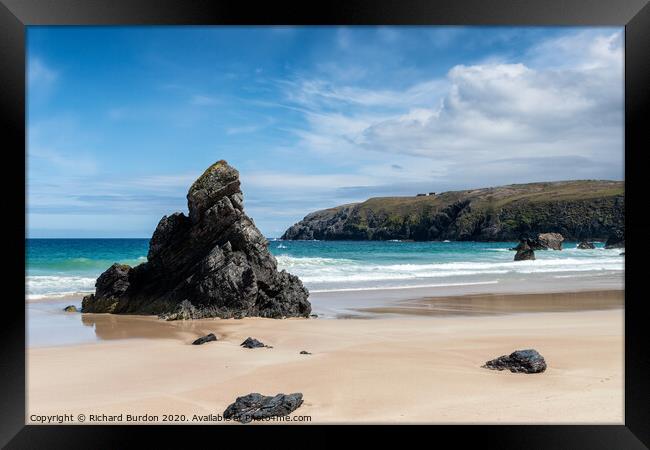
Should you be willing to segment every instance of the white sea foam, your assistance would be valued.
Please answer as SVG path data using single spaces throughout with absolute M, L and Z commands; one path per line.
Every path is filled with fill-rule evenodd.
M 277 257 L 279 268 L 284 269 L 300 277 L 307 287 L 319 290 L 332 290 L 340 288 L 353 288 L 365 289 L 379 284 L 378 288 L 385 288 L 388 282 L 407 282 L 411 285 L 424 280 L 447 278 L 451 281 L 460 277 L 499 275 L 503 276 L 551 273 L 558 274 L 596 272 L 622 272 L 624 268 L 623 258 L 617 255 L 603 254 L 595 258 L 578 253 L 581 257 L 574 257 L 565 252 L 562 257 L 551 257 L 557 255 L 547 254 L 534 261 L 514 261 L 500 257 L 491 261 L 472 261 L 431 263 L 383 264 L 371 263 L 346 259 L 315 257 L 292 257 L 284 254 Z
M 27 299 L 38 299 L 48 297 L 53 297 L 69 295 L 80 293 L 89 293 L 94 291 L 95 278 L 75 276 L 37 276 L 35 275 L 26 277 Z
M 398 289 L 409 287 L 429 287 L 479 283 L 510 278 L 527 279 L 532 274 L 548 274 L 555 278 L 569 278 L 593 274 L 616 273 L 621 274 L 624 269 L 624 257 L 619 256 L 621 249 L 603 249 L 583 250 L 568 248 L 561 251 L 541 251 L 536 253 L 537 259 L 533 261 L 512 261 L 513 252 L 503 248 L 480 249 L 478 253 L 455 256 L 468 260 L 448 261 L 455 255 L 447 253 L 443 255 L 416 253 L 408 263 L 396 262 L 408 258 L 407 254 L 396 255 L 397 261 L 365 259 L 361 254 L 359 259 L 318 256 L 310 257 L 300 257 L 283 254 L 276 256 L 278 267 L 298 276 L 312 292 L 339 290 Z M 83 271 L 83 275 L 66 274 L 46 275 L 29 275 L 26 279 L 27 297 L 31 299 L 93 292 L 96 277 Z M 91 264 L 84 258 L 78 258 L 74 263 Z M 137 257 L 138 262 L 146 262 L 146 256 Z

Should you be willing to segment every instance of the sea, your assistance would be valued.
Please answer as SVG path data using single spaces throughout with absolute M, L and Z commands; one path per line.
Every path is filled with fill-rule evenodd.
M 269 250 L 277 258 L 278 267 L 298 276 L 311 293 L 344 292 L 421 288 L 437 289 L 453 286 L 487 286 L 503 284 L 524 284 L 534 281 L 552 287 L 556 284 L 578 284 L 583 280 L 623 280 L 624 258 L 620 249 L 604 249 L 603 243 L 597 243 L 594 250 L 578 250 L 576 242 L 564 242 L 562 251 L 536 251 L 536 261 L 513 261 L 515 242 L 421 242 L 383 241 L 379 242 L 355 241 L 287 241 L 269 238 Z M 26 299 L 35 300 L 70 296 L 93 292 L 96 278 L 114 262 L 136 265 L 147 261 L 149 239 L 26 239 Z

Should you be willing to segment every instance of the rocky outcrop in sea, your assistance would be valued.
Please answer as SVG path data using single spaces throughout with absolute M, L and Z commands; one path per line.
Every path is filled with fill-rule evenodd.
M 528 239 L 521 239 L 517 247 L 515 247 L 516 253 L 514 257 L 514 261 L 532 260 L 536 259 L 531 241 Z
M 532 250 L 562 250 L 562 242 L 564 241 L 564 237 L 558 233 L 540 233 L 536 235 L 531 235 L 527 233 L 519 237 L 520 243 L 511 250 L 519 250 L 524 243 Z
M 536 247 L 532 250 L 549 250 L 547 249 L 556 250 L 562 250 L 562 242 L 564 241 L 564 237 L 559 233 L 540 233 L 537 237 Z
M 589 241 L 583 240 L 577 246 L 578 249 L 588 250 L 589 249 L 594 249 L 596 248 L 594 243 Z
M 520 184 L 462 191 L 452 191 L 426 196 L 396 197 L 375 197 L 360 203 L 348 204 L 313 212 L 286 230 L 281 239 L 288 240 L 398 240 L 432 241 L 441 240 L 476 241 L 515 241 L 523 234 L 558 233 L 568 240 L 604 239 L 613 234 L 624 234 L 624 182 L 601 180 L 570 181 Z
M 606 249 L 625 248 L 625 240 L 624 233 L 619 231 L 611 234 L 608 238 L 604 246 Z
M 311 311 L 307 290 L 297 277 L 277 268 L 277 262 L 268 249 L 268 242 L 244 211 L 238 171 L 222 160 L 209 167 L 191 186 L 187 195 L 189 217 L 179 211 L 161 219 L 151 239 L 146 263 L 134 267 L 115 263 L 97 279 L 95 293 L 83 298 L 82 312 L 126 314 L 157 314 L 169 320 L 214 317 L 224 318 L 254 316 L 277 318 L 293 316 L 308 317 Z

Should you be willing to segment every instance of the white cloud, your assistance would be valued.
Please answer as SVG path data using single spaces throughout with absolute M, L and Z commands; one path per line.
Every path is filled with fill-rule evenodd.
M 548 40 L 531 49 L 527 57 L 516 63 L 490 58 L 479 64 L 454 66 L 444 78 L 433 78 L 400 90 L 375 90 L 314 79 L 301 79 L 289 86 L 287 95 L 290 101 L 306 109 L 307 128 L 296 131 L 302 141 L 297 146 L 326 158 L 339 158 L 342 164 L 365 161 L 358 173 L 364 173 L 369 166 L 375 174 L 367 183 L 376 184 L 380 178 L 398 176 L 390 166 L 396 162 L 413 170 L 408 174 L 416 181 L 436 177 L 456 181 L 462 178 L 476 185 L 493 183 L 492 179 L 519 180 L 524 174 L 531 180 L 551 177 L 558 179 L 589 175 L 618 178 L 622 176 L 623 152 L 623 57 L 620 32 L 605 35 L 600 31 L 588 31 Z M 560 164 L 552 170 L 546 165 L 542 174 L 539 158 L 543 156 L 550 160 L 580 161 L 583 169 L 591 166 L 592 172 L 576 171 Z M 507 162 L 474 172 L 470 167 L 485 167 L 497 158 Z M 338 38 L 348 37 L 342 31 Z
M 59 72 L 48 65 L 42 59 L 35 57 L 30 57 L 27 62 L 27 94 L 31 103 L 40 103 L 49 99 L 58 85 L 59 76 Z
M 41 59 L 37 58 L 30 58 L 28 61 L 28 79 L 30 83 L 37 84 L 50 84 L 57 80 L 58 74 L 55 70 L 45 64 Z
M 350 186 L 370 184 L 377 184 L 376 178 L 371 176 L 360 176 L 357 174 L 314 174 L 292 173 L 251 172 L 241 174 L 242 184 L 245 188 L 261 188 L 271 190 L 299 190 L 303 192 L 310 190 L 322 191 L 335 189 Z

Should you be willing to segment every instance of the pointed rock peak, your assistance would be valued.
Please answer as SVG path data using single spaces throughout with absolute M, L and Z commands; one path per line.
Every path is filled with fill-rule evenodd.
M 204 212 L 225 196 L 230 196 L 236 194 L 241 195 L 239 176 L 239 172 L 224 160 L 220 160 L 215 163 L 205 170 L 203 174 L 193 183 L 189 190 L 187 195 L 189 214 L 193 222 L 198 222 L 202 216 Z

